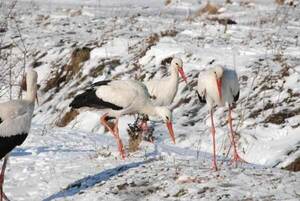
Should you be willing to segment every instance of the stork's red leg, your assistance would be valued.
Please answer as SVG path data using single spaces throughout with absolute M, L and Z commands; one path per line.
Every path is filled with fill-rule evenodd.
M 119 136 L 118 121 L 118 117 L 115 123 L 114 129 L 113 129 L 107 124 L 106 117 L 108 116 L 107 113 L 103 115 L 100 119 L 101 124 L 103 125 L 112 133 L 116 140 L 118 145 L 118 149 L 123 160 L 124 158 L 125 160 L 125 153 L 124 151 L 122 142 Z
M 122 142 L 120 137 L 119 134 L 118 124 L 119 118 L 117 118 L 115 122 L 114 131 L 114 135 L 116 138 L 118 144 L 118 148 L 121 155 L 122 159 L 125 159 L 125 154 Z
M 232 147 L 233 145 L 233 152 L 234 150 L 233 157 L 233 162 L 235 162 L 235 163 L 239 161 L 245 162 L 239 155 L 237 152 L 237 149 L 234 136 L 234 132 L 232 126 L 231 108 L 229 105 L 229 112 L 228 119 L 230 130 L 231 138 L 230 136 Z
M 9 201 L 9 200 L 5 194 L 4 194 L 3 190 L 4 176 L 7 163 L 9 155 L 6 155 L 4 159 L 1 171 L 0 178 L 0 201 L 5 201 L 3 200 Z
M 211 126 L 212 126 L 211 130 L 213 145 L 213 155 L 212 170 L 213 168 L 216 172 L 218 170 L 217 166 L 216 157 L 216 152 L 215 137 L 215 129 L 213 117 L 213 112 L 211 109 L 210 113 L 211 119 Z
M 108 115 L 106 112 L 100 119 L 100 123 L 105 126 L 106 130 L 107 128 L 112 134 L 113 132 L 113 131 L 111 127 L 107 124 L 107 120 L 105 119 L 109 116 Z

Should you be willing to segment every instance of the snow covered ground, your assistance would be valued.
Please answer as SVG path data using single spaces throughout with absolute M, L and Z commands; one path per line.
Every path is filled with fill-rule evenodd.
M 225 161 L 220 171 L 215 172 L 210 169 L 211 159 L 209 154 L 191 149 L 183 149 L 173 145 L 143 143 L 140 152 L 132 154 L 124 161 L 119 159 L 115 143 L 109 135 L 103 134 L 80 132 L 74 130 L 54 128 L 49 128 L 42 126 L 33 125 L 32 133 L 23 146 L 16 149 L 11 155 L 8 170 L 6 177 L 5 190 L 12 200 L 43 200 L 47 201 L 54 200 L 143 200 L 261 200 L 299 200 L 299 184 L 300 174 L 286 171 L 247 164 L 240 165 L 236 168 Z
M 1 54 L 8 54 L 7 60 L 0 58 L 1 70 L 0 101 L 8 99 L 8 69 L 10 64 L 14 64 L 13 75 L 13 82 L 17 83 L 21 78 L 19 72 L 23 65 L 22 50 L 27 49 L 26 65 L 33 64 L 39 75 L 39 91 L 40 105 L 36 108 L 31 135 L 23 145 L 12 152 L 6 177 L 5 191 L 12 200 L 234 200 L 300 200 L 300 174 L 277 169 L 286 166 L 300 156 L 300 48 L 299 44 L 300 18 L 299 5 L 276 5 L 273 0 L 256 1 L 232 0 L 233 4 L 226 4 L 220 0 L 210 1 L 220 6 L 220 13 L 213 15 L 203 14 L 199 16 L 195 13 L 205 5 L 205 1 L 188 0 L 174 1 L 165 7 L 163 0 L 132 1 L 122 0 L 63 0 L 19 0 L 13 12 L 16 17 L 9 18 L 6 31 L 0 33 Z M 155 144 L 143 142 L 138 152 L 130 153 L 125 161 L 120 160 L 114 140 L 99 124 L 99 114 L 95 112 L 82 112 L 76 118 L 63 128 L 56 128 L 69 110 L 68 105 L 74 95 L 94 81 L 106 79 L 117 79 L 136 78 L 142 80 L 166 76 L 168 64 L 164 65 L 166 59 L 175 55 L 182 58 L 189 82 L 189 87 L 181 82 L 173 106 L 174 128 L 178 144 L 172 145 L 164 125 L 157 122 L 154 125 Z M 216 64 L 222 64 L 236 69 L 239 75 L 241 87 L 240 99 L 234 111 L 234 124 L 238 138 L 238 150 L 248 163 L 235 168 L 227 163 L 230 158 L 227 154 L 229 147 L 228 131 L 226 118 L 227 108 L 220 108 L 216 110 L 217 137 L 219 164 L 223 161 L 220 172 L 215 173 L 210 170 L 211 153 L 211 140 L 207 107 L 198 102 L 194 91 L 198 72 Z M 89 47 L 90 51 L 89 59 L 81 63 L 77 72 L 71 55 L 75 48 Z M 121 134 L 125 145 L 128 141 L 127 124 L 133 122 L 133 117 L 123 117 L 121 121 Z M 0 14 L 1 24 L 8 11 L 9 1 L 2 1 Z M 238 24 L 224 26 L 222 20 L 226 18 L 233 20 Z M 15 97 L 19 87 L 13 87 Z

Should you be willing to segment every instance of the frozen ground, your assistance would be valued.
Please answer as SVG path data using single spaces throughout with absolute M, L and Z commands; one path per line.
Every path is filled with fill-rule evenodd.
M 205 5 L 205 1 L 188 0 L 174 1 L 166 7 L 161 0 L 140 1 L 94 0 L 66 0 L 62 1 L 20 0 L 13 11 L 14 17 L 9 18 L 6 30 L 0 33 L 1 69 L 0 97 L 1 101 L 8 98 L 8 67 L 13 64 L 13 82 L 17 83 L 20 79 L 19 73 L 24 61 L 22 52 L 26 49 L 26 65 L 33 64 L 39 74 L 39 91 L 40 105 L 36 108 L 32 132 L 26 143 L 13 152 L 8 168 L 5 190 L 12 200 L 197 200 L 300 200 L 299 174 L 278 169 L 286 166 L 300 156 L 300 53 L 299 39 L 300 23 L 300 14 L 299 5 L 293 6 L 286 5 L 278 6 L 273 0 L 255 1 L 232 0 L 233 3 L 224 5 L 224 1 L 210 1 L 221 6 L 221 12 L 216 15 L 195 15 L 196 11 Z M 106 79 L 116 79 L 135 78 L 142 80 L 166 76 L 167 68 L 166 59 L 174 55 L 182 57 L 184 64 L 184 68 L 188 76 L 189 86 L 181 82 L 173 106 L 174 128 L 178 143 L 172 146 L 164 125 L 156 121 L 154 134 L 156 138 L 156 145 L 143 142 L 139 151 L 135 153 L 131 153 L 125 161 L 120 160 L 113 138 L 99 124 L 99 114 L 94 112 L 82 112 L 64 128 L 57 128 L 56 125 L 62 125 L 62 119 L 69 110 L 68 105 L 74 95 L 94 81 Z M 216 112 L 218 154 L 225 162 L 218 173 L 210 172 L 211 142 L 209 118 L 206 106 L 200 105 L 194 91 L 198 72 L 211 66 L 209 63 L 225 65 L 230 68 L 235 68 L 239 75 L 241 87 L 240 99 L 234 112 L 234 125 L 237 135 L 239 152 L 249 164 L 234 168 L 226 163 L 231 157 L 226 155 L 229 148 L 228 130 L 226 118 L 227 108 L 218 108 Z M 76 71 L 76 64 L 71 62 L 74 48 L 90 47 L 90 58 L 79 65 L 79 71 Z M 121 133 L 125 145 L 129 141 L 126 131 L 127 123 L 133 122 L 133 117 L 123 117 L 121 121 Z M 1 23 L 5 22 L 4 17 L 9 12 L 8 1 L 2 1 L 0 8 Z M 234 20 L 237 24 L 225 27 L 221 21 L 227 18 Z M 14 97 L 19 87 L 13 87 Z
M 109 135 L 92 133 L 80 132 L 73 130 L 43 127 L 34 125 L 30 137 L 23 146 L 13 151 L 11 155 L 8 171 L 6 177 L 5 189 L 9 197 L 13 200 L 43 200 L 47 201 L 54 200 L 134 200 L 222 200 L 299 200 L 299 174 L 282 170 L 252 165 L 240 165 L 236 168 L 224 162 L 219 172 L 210 171 L 210 154 L 190 149 L 182 149 L 175 146 L 159 143 L 155 145 L 148 143 L 143 143 L 140 152 L 131 155 L 124 161 L 117 158 L 118 154 L 113 140 Z

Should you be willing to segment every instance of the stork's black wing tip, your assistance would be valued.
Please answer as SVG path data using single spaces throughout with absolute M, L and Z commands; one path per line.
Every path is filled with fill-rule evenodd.
M 196 89 L 196 92 L 200 102 L 202 103 L 206 103 L 206 101 L 205 97 L 202 97 Z
M 74 108 L 72 109 L 76 109 L 87 106 L 88 103 L 91 98 L 89 97 L 93 97 L 96 96 L 95 93 L 96 90 L 94 89 L 89 89 L 87 90 L 81 94 L 80 94 L 76 96 L 75 97 L 69 105 L 69 107 Z
M 99 98 L 96 93 L 96 89 L 94 88 L 93 88 L 85 91 L 84 93 L 77 95 L 69 105 L 72 108 L 76 109 L 84 107 L 87 107 L 97 109 L 105 109 L 109 108 L 115 110 L 120 110 L 124 108 L 122 107 L 109 102 L 107 102 Z
M 92 87 L 99 86 L 107 85 L 107 84 L 111 82 L 113 80 L 102 80 L 104 81 L 99 81 L 92 84 Z
M 240 92 L 238 92 L 234 97 L 234 101 L 237 102 L 238 101 Z

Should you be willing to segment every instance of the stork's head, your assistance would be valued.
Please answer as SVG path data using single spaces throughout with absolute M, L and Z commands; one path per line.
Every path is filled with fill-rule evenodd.
M 213 72 L 216 80 L 218 91 L 218 93 L 221 100 L 222 98 L 222 79 L 224 70 L 223 69 L 221 66 L 217 66 L 212 70 Z
M 187 78 L 183 70 L 183 63 L 182 59 L 174 57 L 171 62 L 171 66 L 176 68 L 179 73 L 184 81 L 187 83 Z
M 169 131 L 170 136 L 174 144 L 175 144 L 175 137 L 172 124 L 172 112 L 166 107 L 156 107 L 155 109 L 158 116 L 162 118 L 162 119 L 166 125 Z

